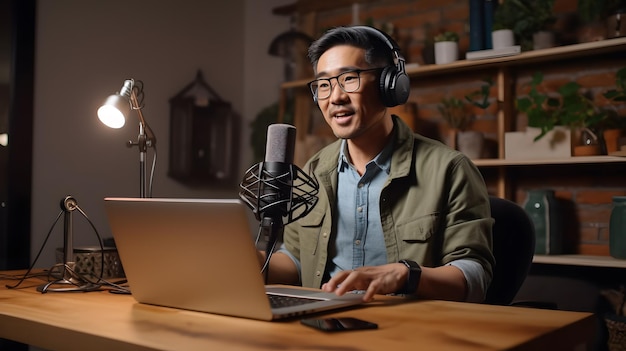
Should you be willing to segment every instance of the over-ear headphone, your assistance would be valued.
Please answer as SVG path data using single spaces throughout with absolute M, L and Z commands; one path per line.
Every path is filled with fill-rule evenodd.
M 410 89 L 410 82 L 405 69 L 405 61 L 401 54 L 398 46 L 393 39 L 383 32 L 375 28 L 367 26 L 354 26 L 355 29 L 366 31 L 377 37 L 388 45 L 392 53 L 395 66 L 388 66 L 384 68 L 381 74 L 379 82 L 379 86 L 382 102 L 388 107 L 392 107 L 403 104 L 408 100 Z

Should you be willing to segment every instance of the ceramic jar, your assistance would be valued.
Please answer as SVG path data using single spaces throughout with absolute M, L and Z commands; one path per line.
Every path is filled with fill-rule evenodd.
M 560 254 L 562 250 L 562 229 L 559 206 L 553 190 L 545 189 L 529 190 L 526 201 L 523 206 L 534 224 L 536 241 L 535 246 L 535 254 L 541 254 L 545 255 L 556 254 Z

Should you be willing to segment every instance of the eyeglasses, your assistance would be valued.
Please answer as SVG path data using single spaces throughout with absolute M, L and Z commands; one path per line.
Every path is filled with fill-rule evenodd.
M 381 68 L 372 68 L 370 69 L 357 69 L 344 72 L 336 76 L 327 78 L 319 78 L 308 83 L 315 100 L 321 100 L 330 97 L 333 87 L 331 83 L 331 79 L 336 79 L 340 88 L 347 93 L 351 93 L 357 91 L 360 87 L 360 73 L 383 69 Z

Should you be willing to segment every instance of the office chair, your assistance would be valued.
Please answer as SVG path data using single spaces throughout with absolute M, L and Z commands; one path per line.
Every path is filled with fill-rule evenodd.
M 504 199 L 490 196 L 491 215 L 495 220 L 493 228 L 493 252 L 496 262 L 493 272 L 492 282 L 487 291 L 484 303 L 498 305 L 510 305 L 527 276 L 533 259 L 535 243 L 535 231 L 533 223 L 523 208 L 511 201 Z

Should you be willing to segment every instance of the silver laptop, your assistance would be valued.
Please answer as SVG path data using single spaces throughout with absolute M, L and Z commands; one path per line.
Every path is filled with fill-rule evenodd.
M 340 297 L 335 294 L 289 286 L 265 286 L 248 220 L 247 207 L 238 199 L 105 198 L 105 207 L 111 229 L 132 295 L 137 302 L 205 312 L 264 320 L 278 319 L 346 307 L 362 303 L 362 295 L 350 293 Z M 286 298 L 297 297 L 306 299 L 308 303 L 276 308 L 271 308 L 268 294 Z

